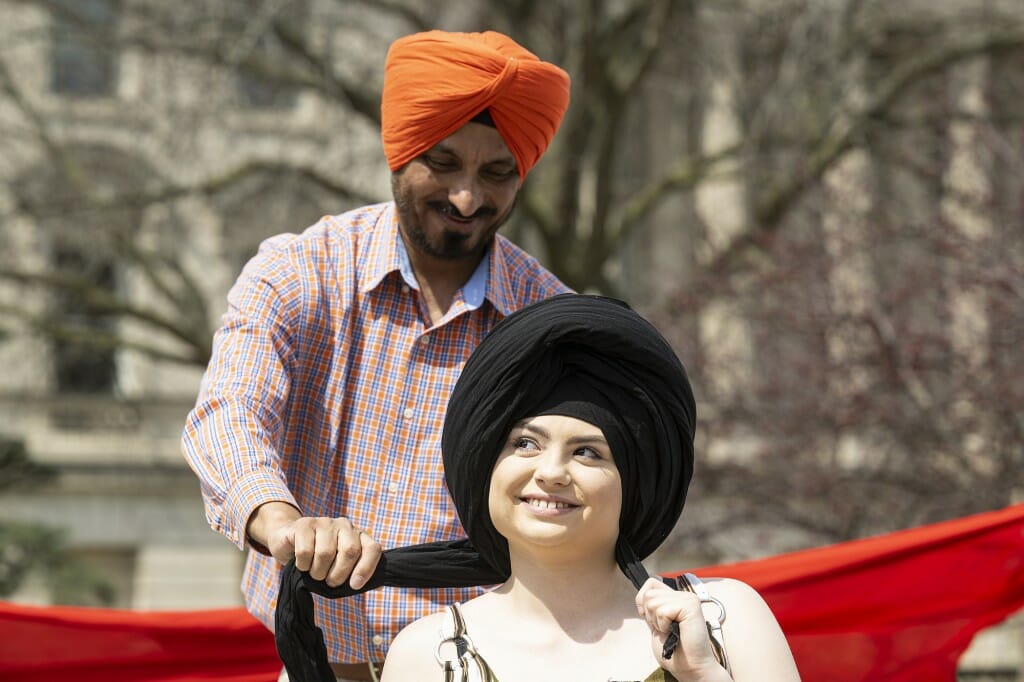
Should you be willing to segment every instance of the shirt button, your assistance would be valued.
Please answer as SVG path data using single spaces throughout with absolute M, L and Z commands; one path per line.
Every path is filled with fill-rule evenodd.
M 407 285 L 403 284 L 402 287 L 402 289 L 403 293 L 407 293 L 410 291 L 410 287 Z
M 418 343 L 422 345 L 427 343 L 428 341 L 428 337 L 424 335 L 425 336 L 422 336 L 417 339 L 417 343 Z
M 384 642 L 384 638 L 380 635 L 373 635 L 372 640 L 373 644 L 379 646 L 383 644 Z
M 390 493 L 394 494 L 398 493 L 399 489 L 399 487 L 396 483 L 393 483 L 389 484 L 388 489 Z
M 413 412 L 412 408 L 406 408 L 403 413 L 403 417 L 407 420 L 412 418 L 414 413 Z

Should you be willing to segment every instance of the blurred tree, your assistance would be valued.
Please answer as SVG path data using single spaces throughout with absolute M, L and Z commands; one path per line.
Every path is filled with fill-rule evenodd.
M 785 12 L 774 20 L 815 39 L 822 48 L 809 56 L 792 43 L 772 44 L 772 24 L 752 24 L 746 36 L 748 90 L 769 86 L 784 96 L 770 100 L 778 111 L 751 113 L 749 127 L 766 125 L 765 117 L 778 116 L 780 123 L 833 115 L 835 102 L 853 97 L 868 105 L 854 130 L 844 123 L 834 141 L 846 149 L 825 172 L 807 176 L 809 158 L 785 143 L 755 148 L 742 170 L 747 196 L 748 235 L 715 252 L 706 268 L 659 313 L 666 327 L 703 316 L 695 364 L 706 410 L 704 448 L 710 454 L 700 473 L 704 501 L 676 541 L 710 548 L 714 560 L 748 554 L 751 548 L 799 547 L 858 537 L 999 507 L 1020 500 L 1024 396 L 1024 187 L 1024 49 L 1000 41 L 1021 26 L 997 14 L 916 15 L 914 22 L 870 13 L 849 25 L 862 37 L 854 43 L 813 16 Z M 832 50 L 847 51 L 862 44 L 859 81 L 844 77 L 826 59 Z M 776 211 L 779 184 L 805 183 L 785 211 Z M 851 95 L 842 91 L 856 81 L 865 84 Z M 754 93 L 755 110 L 767 101 Z
M 549 153 L 528 180 L 511 230 L 573 287 L 628 295 L 653 278 L 677 293 L 662 306 L 652 295 L 643 307 L 670 331 L 695 378 L 707 416 L 703 447 L 714 455 L 701 479 L 720 510 L 681 535 L 687 543 L 739 518 L 789 523 L 802 531 L 794 543 L 849 537 L 1007 501 L 1008 485 L 968 494 L 1014 464 L 1014 448 L 996 448 L 1022 406 L 1001 377 L 1013 378 L 1020 307 L 1017 264 L 992 260 L 1019 250 L 1020 125 L 1018 78 L 1024 42 L 1024 13 L 1015 2 L 891 3 L 868 0 L 740 0 L 426 2 L 390 0 L 204 3 L 18 0 L 7 5 L 38 10 L 68 44 L 88 74 L 62 74 L 64 106 L 33 92 L 13 39 L 39 40 L 34 30 L 13 31 L 0 55 L 0 88 L 11 163 L 33 159 L 37 181 L 12 182 L 6 224 L 23 221 L 40 231 L 42 262 L 15 259 L 16 249 L 0 251 L 0 278 L 28 292 L 62 292 L 43 311 L 30 296 L 5 299 L 2 309 L 69 347 L 125 348 L 171 361 L 203 365 L 209 356 L 213 301 L 224 295 L 191 247 L 205 238 L 191 224 L 197 206 L 222 213 L 237 265 L 259 236 L 299 228 L 319 214 L 386 197 L 385 166 L 376 142 L 383 50 L 398 35 L 429 27 L 503 30 L 572 73 L 572 106 Z M 73 126 L 70 110 L 114 92 L 132 105 L 121 115 L 128 143 L 160 169 L 120 159 L 90 143 L 96 126 Z M 974 147 L 991 157 L 980 173 L 991 183 L 973 193 L 948 180 L 955 158 L 950 130 L 974 122 Z M 985 354 L 968 362 L 957 335 L 976 324 L 961 310 L 982 310 Z M 962 211 L 983 217 L 991 232 L 969 238 L 947 228 L 952 200 Z M 624 255 L 660 251 L 672 269 L 627 269 Z M 857 494 L 819 496 L 820 508 L 792 509 L 825 481 Z M 980 84 L 981 108 L 953 101 L 962 79 Z M 994 469 L 976 477 L 977 458 L 960 461 L 979 438 Z M 863 493 L 892 491 L 868 509 Z M 58 257 L 69 244 L 93 257 Z M 960 486 L 956 503 L 940 504 L 954 484 Z M 286 200 L 302 192 L 301 210 Z M 159 222 L 162 234 L 139 227 Z M 757 505 L 731 504 L 750 495 Z
M 696 266 L 696 277 L 727 278 L 757 262 L 760 246 L 787 223 L 784 219 L 831 168 L 863 143 L 867 124 L 890 113 L 913 84 L 973 56 L 1019 49 L 1024 42 L 1022 19 L 1011 12 L 954 12 L 934 20 L 926 50 L 902 53 L 871 79 L 862 77 L 866 46 L 884 43 L 892 33 L 920 20 L 919 13 L 889 11 L 881 3 L 787 1 L 725 5 L 688 0 L 648 2 L 499 2 L 453 3 L 447 11 L 428 2 L 311 2 L 240 2 L 174 4 L 21 0 L 15 4 L 39 7 L 52 19 L 58 44 L 79 57 L 54 59 L 66 71 L 75 62 L 89 71 L 80 78 L 62 72 L 61 80 L 85 83 L 70 90 L 78 97 L 110 93 L 120 58 L 142 55 L 166 91 L 178 86 L 168 64 L 202 75 L 193 86 L 202 89 L 158 114 L 182 122 L 177 136 L 202 135 L 214 117 L 226 136 L 245 132 L 246 124 L 225 121 L 224 110 L 280 110 L 305 92 L 364 121 L 366 135 L 378 124 L 381 50 L 396 35 L 432 26 L 466 29 L 492 27 L 509 32 L 543 56 L 565 66 L 573 76 L 573 104 L 551 152 L 524 191 L 514 234 L 542 245 L 542 258 L 573 287 L 615 293 L 614 264 L 633 233 L 644 232 L 666 200 L 736 173 L 742 175 L 746 210 L 741 224 L 725 246 Z M 17 69 L 8 56 L 0 62 L 0 87 L 22 116 L 20 135 L 35 137 L 62 191 L 59 197 L 17 194 L 17 211 L 35 218 L 65 216 L 68 206 L 95 214 L 174 204 L 176 199 L 214 196 L 253 174 L 285 173 L 322 188 L 338 205 L 381 198 L 353 181 L 364 169 L 323 168 L 316 157 L 293 161 L 248 158 L 227 169 L 195 169 L 189 182 L 163 179 L 157 173 L 135 174 L 132 182 L 104 181 L 96 169 L 118 165 L 84 158 L 64 138 L 54 114 L 39 107 L 14 76 Z M 174 349 L 91 330 L 88 334 L 13 306 L 7 306 L 49 333 L 94 339 L 101 346 L 122 343 L 159 357 L 203 365 L 208 356 L 210 321 L 197 271 L 189 269 L 176 251 L 141 244 L 140 230 L 118 229 L 116 239 L 102 238 L 122 270 L 128 262 L 164 299 L 156 306 L 135 300 L 124 287 L 88 286 L 88 277 L 55 277 L 9 264 L 0 265 L 0 276 L 35 286 L 75 290 L 94 313 L 133 319 L 174 340 Z M 730 84 L 739 131 L 726 143 L 710 148 L 702 127 L 712 111 L 711 84 Z M 685 128 L 679 148 L 652 164 L 652 148 L 664 147 L 672 128 Z M 697 224 L 680 226 L 698 246 L 708 238 Z M 138 131 L 160 143 L 157 129 Z M 266 230 L 296 229 L 296 225 L 273 225 Z M 383 159 L 359 162 L 381 168 Z
M 10 522 L 0 519 L 0 598 L 8 598 L 21 587 L 30 574 L 42 576 L 42 583 L 48 586 L 55 603 L 103 606 L 111 604 L 113 597 L 112 586 L 94 571 L 76 561 L 67 549 L 63 531 L 41 525 Z M 37 486 L 52 480 L 55 474 L 54 468 L 36 463 L 29 458 L 22 443 L 0 436 L 0 491 Z
M 307 92 L 366 121 L 368 135 L 379 125 L 380 60 L 352 65 L 364 41 L 351 47 L 346 39 L 361 32 L 377 38 L 382 46 L 398 35 L 434 25 L 468 28 L 491 26 L 510 32 L 544 56 L 564 65 L 574 76 L 573 106 L 545 168 L 538 170 L 521 197 L 522 210 L 513 231 L 541 241 L 546 261 L 573 287 L 612 289 L 605 267 L 627 238 L 668 192 L 690 187 L 724 155 L 684 157 L 669 171 L 659 171 L 650 186 L 626 193 L 615 186 L 629 177 L 617 169 L 631 142 L 622 131 L 642 108 L 641 89 L 677 29 L 689 33 L 695 4 L 668 1 L 624 3 L 614 8 L 592 1 L 583 13 L 574 3 L 468 3 L 469 12 L 444 16 L 429 3 L 364 2 L 360 3 L 261 3 L 256 13 L 248 2 L 183 3 L 172 10 L 156 3 L 132 4 L 133 14 L 120 17 L 113 2 L 102 0 L 79 3 L 22 0 L 21 4 L 43 8 L 57 28 L 53 37 L 79 58 L 54 60 L 64 70 L 59 80 L 83 83 L 63 91 L 80 97 L 109 95 L 118 60 L 129 54 L 145 54 L 156 74 L 162 62 L 183 63 L 222 86 L 195 104 L 191 117 L 221 117 L 224 109 L 279 110 L 295 102 L 296 93 Z M 163 344 L 127 339 L 111 326 L 86 328 L 14 303 L 6 308 L 51 336 L 108 348 L 118 344 L 165 359 L 204 365 L 210 344 L 208 312 L 201 296 L 200 273 L 188 270 L 178 253 L 143 245 L 137 223 L 143 208 L 172 205 L 179 198 L 217 196 L 256 174 L 297 175 L 307 185 L 318 185 L 334 203 L 383 199 L 365 194 L 336 170 L 326 174 L 313 157 L 294 164 L 250 158 L 219 172 L 201 173 L 192 183 L 163 182 L 155 172 L 141 172 L 96 153 L 86 154 L 61 138 L 57 123 L 18 83 L 15 66 L 0 62 L 0 85 L 23 118 L 22 134 L 36 137 L 50 172 L 32 175 L 36 189 L 17 187 L 16 210 L 38 223 L 50 221 L 52 234 L 98 235 L 100 240 L 89 250 L 141 275 L 160 296 L 143 304 L 123 286 L 110 286 L 110 275 L 97 277 L 97 270 L 64 267 L 58 274 L 28 269 L 17 263 L 0 263 L 0 277 L 30 286 L 61 290 L 94 316 L 133 320 L 173 341 L 171 351 Z M 90 71 L 79 78 L 67 72 L 75 63 Z M 107 214 L 132 212 L 134 219 L 108 220 Z M 298 225 L 273 226 L 273 231 L 296 229 Z M 377 21 L 391 28 L 386 33 L 374 28 Z M 82 213 L 94 224 L 79 225 Z M 367 165 L 383 167 L 382 156 Z M 238 90 L 223 89 L 234 81 Z M 221 134 L 234 134 L 229 124 Z

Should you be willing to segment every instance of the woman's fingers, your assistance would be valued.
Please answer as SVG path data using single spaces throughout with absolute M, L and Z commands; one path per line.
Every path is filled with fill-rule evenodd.
M 642 587 L 637 597 L 638 611 L 654 631 L 667 634 L 671 629 L 673 623 L 679 623 L 696 618 L 703 623 L 700 601 L 693 593 L 674 590 L 655 579 L 650 579 Z
M 675 590 L 653 578 L 643 585 L 636 599 L 638 611 L 648 624 L 652 635 L 652 652 L 677 679 L 687 679 L 697 671 L 706 670 L 720 672 L 712 650 L 700 599 L 693 592 Z M 662 647 L 675 622 L 679 628 L 679 644 L 670 660 L 662 660 Z

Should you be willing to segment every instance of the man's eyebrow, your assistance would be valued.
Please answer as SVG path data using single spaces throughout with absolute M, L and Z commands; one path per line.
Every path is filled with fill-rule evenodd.
M 509 165 L 515 167 L 516 163 L 515 157 L 509 156 L 496 159 L 490 161 L 485 165 L 501 165 L 499 164 Z
M 458 154 L 454 149 L 442 142 L 438 142 L 426 152 L 437 152 L 449 155 L 454 157 L 459 158 Z M 516 159 L 510 153 L 510 155 L 490 160 L 484 163 L 484 165 L 493 165 L 506 164 L 516 167 Z
M 439 152 L 454 156 L 458 156 L 454 150 L 443 143 L 438 143 L 426 151 L 431 152 Z

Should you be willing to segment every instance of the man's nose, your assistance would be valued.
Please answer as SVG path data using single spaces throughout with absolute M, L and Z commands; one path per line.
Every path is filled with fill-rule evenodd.
M 472 175 L 464 174 L 454 179 L 448 190 L 448 201 L 465 217 L 469 217 L 484 205 L 484 198 L 482 189 L 478 181 Z

